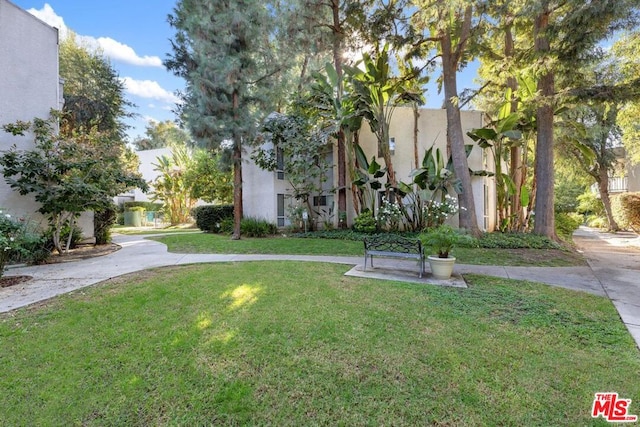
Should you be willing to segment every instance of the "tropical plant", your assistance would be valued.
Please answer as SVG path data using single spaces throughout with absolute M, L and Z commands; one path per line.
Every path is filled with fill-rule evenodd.
M 424 246 L 429 248 L 438 255 L 439 258 L 448 258 L 451 251 L 455 246 L 464 244 L 468 245 L 472 243 L 474 239 L 470 236 L 462 233 L 448 225 L 444 224 L 420 234 L 419 238 Z
M 157 163 L 152 164 L 159 175 L 152 183 L 153 190 L 150 197 L 154 201 L 162 201 L 165 213 L 168 217 L 170 224 L 174 225 L 188 222 L 191 210 L 194 206 L 198 199 L 193 196 L 193 189 L 187 177 L 187 172 L 192 164 L 192 160 L 188 151 L 185 146 L 177 146 L 172 148 L 171 158 L 164 155 L 157 158 Z
M 415 92 L 416 88 L 408 84 L 406 80 L 392 75 L 392 69 L 389 58 L 389 45 L 385 44 L 381 47 L 376 44 L 373 55 L 364 52 L 362 62 L 362 69 L 356 66 L 345 66 L 345 70 L 349 78 L 350 86 L 350 95 L 357 114 L 362 116 L 368 123 L 378 142 L 378 156 L 384 158 L 387 177 L 387 182 L 391 187 L 395 187 L 397 183 L 391 157 L 391 153 L 389 145 L 389 131 L 391 119 L 396 107 L 403 103 L 420 102 L 422 98 L 421 91 Z
M 492 155 L 494 169 L 496 196 L 498 228 L 502 231 L 509 231 L 519 228 L 521 210 L 515 210 L 510 202 L 512 196 L 516 194 L 520 195 L 518 206 L 529 206 L 529 192 L 526 186 L 522 185 L 517 189 L 512 175 L 505 170 L 511 159 L 512 148 L 521 144 L 522 133 L 519 129 L 520 114 L 511 112 L 511 89 L 507 89 L 506 100 L 500 109 L 496 120 L 491 122 L 485 127 L 471 130 L 466 134 L 472 139 L 483 149 L 488 149 Z
M 461 189 L 461 181 L 454 176 L 451 158 L 445 160 L 440 149 L 432 146 L 425 151 L 420 167 L 412 171 L 411 175 L 413 179 L 411 185 L 400 181 L 395 191 L 407 202 L 402 205 L 406 223 L 411 230 L 417 231 L 440 224 L 449 217 L 443 216 L 444 210 L 450 210 L 450 202 L 446 202 L 449 193 L 457 194 Z M 456 209 L 456 213 L 460 210 Z
M 359 145 L 355 145 L 354 149 L 356 156 L 358 168 L 354 171 L 357 178 L 352 182 L 358 189 L 357 195 L 362 214 L 366 211 L 375 212 L 376 193 L 381 189 L 383 184 L 380 182 L 380 178 L 384 177 L 387 172 L 387 168 L 382 166 L 376 161 L 375 156 L 372 156 L 371 161 L 368 161 L 364 152 Z

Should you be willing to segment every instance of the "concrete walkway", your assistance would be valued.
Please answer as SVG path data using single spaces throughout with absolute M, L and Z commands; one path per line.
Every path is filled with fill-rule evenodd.
M 290 255 L 177 254 L 167 252 L 166 246 L 158 242 L 146 239 L 142 236 L 115 235 L 114 242 L 123 247 L 118 251 L 105 256 L 74 262 L 13 268 L 7 274 L 33 276 L 32 280 L 12 287 L 0 289 L 0 312 L 6 312 L 38 302 L 122 275 L 156 267 L 198 263 L 279 260 L 287 260 L 337 263 L 355 266 L 348 274 L 359 276 L 452 286 L 465 286 L 461 276 L 466 273 L 474 273 L 520 280 L 528 280 L 607 297 L 611 299 L 625 324 L 640 348 L 640 238 L 632 234 L 609 234 L 581 227 L 574 236 L 574 240 L 587 259 L 590 266 L 578 267 L 511 267 L 468 265 L 456 264 L 453 281 L 435 281 L 427 274 L 425 278 L 419 280 L 415 261 L 376 260 L 376 268 L 363 271 L 363 257 L 349 257 Z

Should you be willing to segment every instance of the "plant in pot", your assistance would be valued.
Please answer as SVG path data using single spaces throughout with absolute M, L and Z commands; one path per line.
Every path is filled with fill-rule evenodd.
M 456 258 L 449 255 L 451 251 L 456 245 L 467 243 L 471 243 L 472 237 L 462 234 L 448 225 L 445 224 L 423 233 L 419 237 L 424 247 L 430 248 L 436 255 L 429 255 L 428 259 L 431 269 L 434 278 L 440 280 L 450 279 Z

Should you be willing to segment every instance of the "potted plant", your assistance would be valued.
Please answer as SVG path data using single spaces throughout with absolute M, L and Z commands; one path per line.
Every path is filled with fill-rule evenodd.
M 462 234 L 448 225 L 441 225 L 418 236 L 422 242 L 423 246 L 430 248 L 436 255 L 431 255 L 427 256 L 434 279 L 442 280 L 449 279 L 451 276 L 456 258 L 451 256 L 450 253 L 454 246 L 471 240 L 470 236 Z

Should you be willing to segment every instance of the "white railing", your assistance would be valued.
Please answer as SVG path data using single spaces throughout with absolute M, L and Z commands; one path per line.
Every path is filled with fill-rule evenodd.
M 626 175 L 625 177 L 610 177 L 609 180 L 608 188 L 610 193 L 615 192 L 624 192 L 628 191 L 628 183 Z
M 609 193 L 613 193 L 628 192 L 628 180 L 626 176 L 624 177 L 609 177 L 608 188 Z M 595 194 L 599 194 L 599 189 L 597 184 L 592 184 L 591 188 L 591 192 Z

